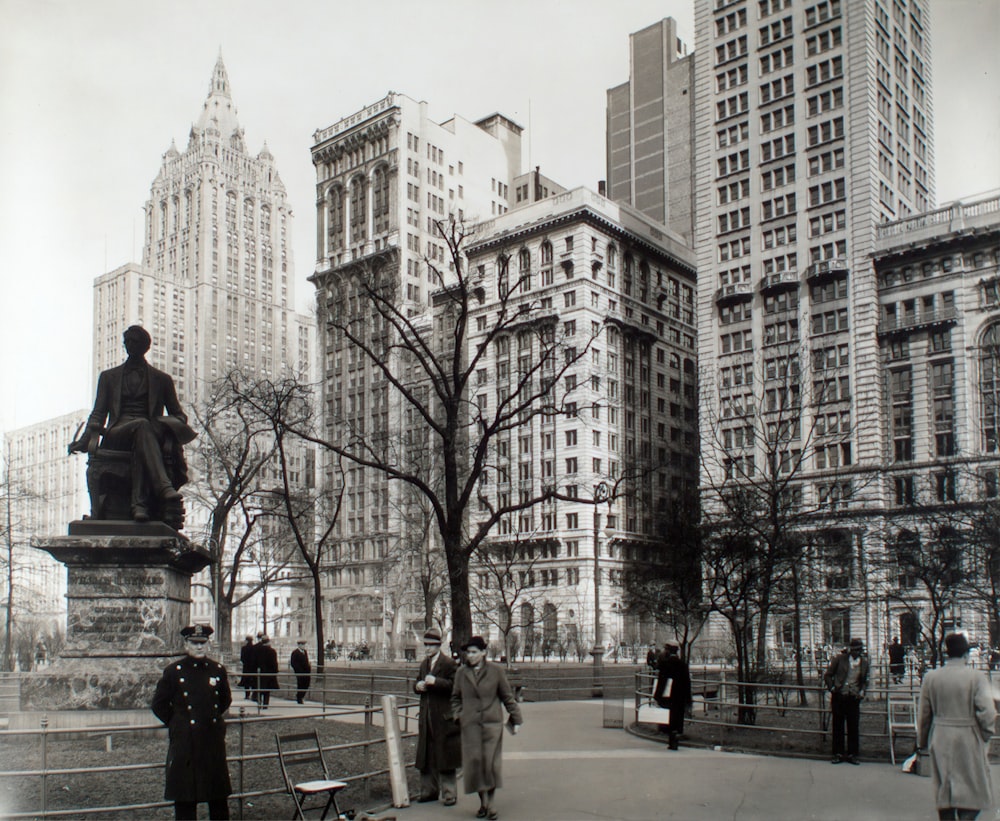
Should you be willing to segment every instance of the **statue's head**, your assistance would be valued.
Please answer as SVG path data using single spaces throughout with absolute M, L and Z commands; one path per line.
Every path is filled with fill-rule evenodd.
M 123 343 L 129 355 L 135 355 L 142 356 L 151 348 L 151 338 L 148 332 L 140 326 L 136 325 L 132 325 L 126 329 L 123 335 Z

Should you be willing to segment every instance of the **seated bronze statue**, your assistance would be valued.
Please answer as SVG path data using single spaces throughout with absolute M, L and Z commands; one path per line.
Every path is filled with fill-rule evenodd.
M 128 357 L 123 365 L 104 371 L 99 376 L 95 403 L 83 434 L 69 445 L 69 453 L 89 453 L 87 477 L 93 519 L 130 519 L 137 522 L 162 521 L 178 530 L 182 527 L 184 514 L 180 489 L 188 480 L 182 446 L 196 438 L 179 403 L 172 377 L 148 364 L 144 357 L 151 345 L 151 336 L 141 326 L 129 326 L 122 338 Z

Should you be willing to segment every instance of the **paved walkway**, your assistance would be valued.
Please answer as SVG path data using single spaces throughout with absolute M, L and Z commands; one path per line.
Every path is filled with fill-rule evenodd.
M 689 748 L 670 752 L 666 746 L 635 737 L 622 730 L 602 729 L 602 703 L 581 701 L 522 704 L 526 724 L 517 736 L 504 735 L 504 787 L 497 791 L 495 805 L 503 821 L 659 821 L 666 819 L 690 821 L 804 821 L 811 818 L 838 821 L 932 821 L 937 818 L 930 779 L 902 773 L 887 763 L 833 766 L 829 762 L 720 752 Z M 461 794 L 456 806 L 448 809 L 439 803 L 419 804 L 393 811 L 400 821 L 456 821 L 473 818 L 478 807 L 478 796 Z M 980 821 L 990 821 L 989 813 L 983 813 Z

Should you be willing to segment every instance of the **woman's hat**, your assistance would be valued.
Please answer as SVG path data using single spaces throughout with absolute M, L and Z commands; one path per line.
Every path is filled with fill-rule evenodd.
M 473 647 L 483 651 L 487 650 L 487 645 L 483 637 L 479 636 L 474 636 L 469 639 L 469 641 L 462 645 L 461 649 L 466 650 Z

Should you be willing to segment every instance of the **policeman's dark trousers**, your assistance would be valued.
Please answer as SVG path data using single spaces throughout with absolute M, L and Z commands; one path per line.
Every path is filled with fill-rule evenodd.
M 858 756 L 860 747 L 859 738 L 860 710 L 861 700 L 856 697 L 833 692 L 831 696 L 832 732 L 833 755 L 838 756 Z M 846 750 L 845 747 L 845 727 L 846 729 Z
M 954 819 L 958 821 L 976 821 L 980 813 L 980 809 L 950 808 L 938 808 L 938 817 L 942 820 L 947 819 L 950 821 Z
M 209 813 L 209 819 L 218 819 L 221 821 L 227 821 L 230 817 L 227 797 L 208 801 Z M 175 802 L 175 818 L 178 821 L 196 821 L 197 817 L 197 802 L 178 802 Z

